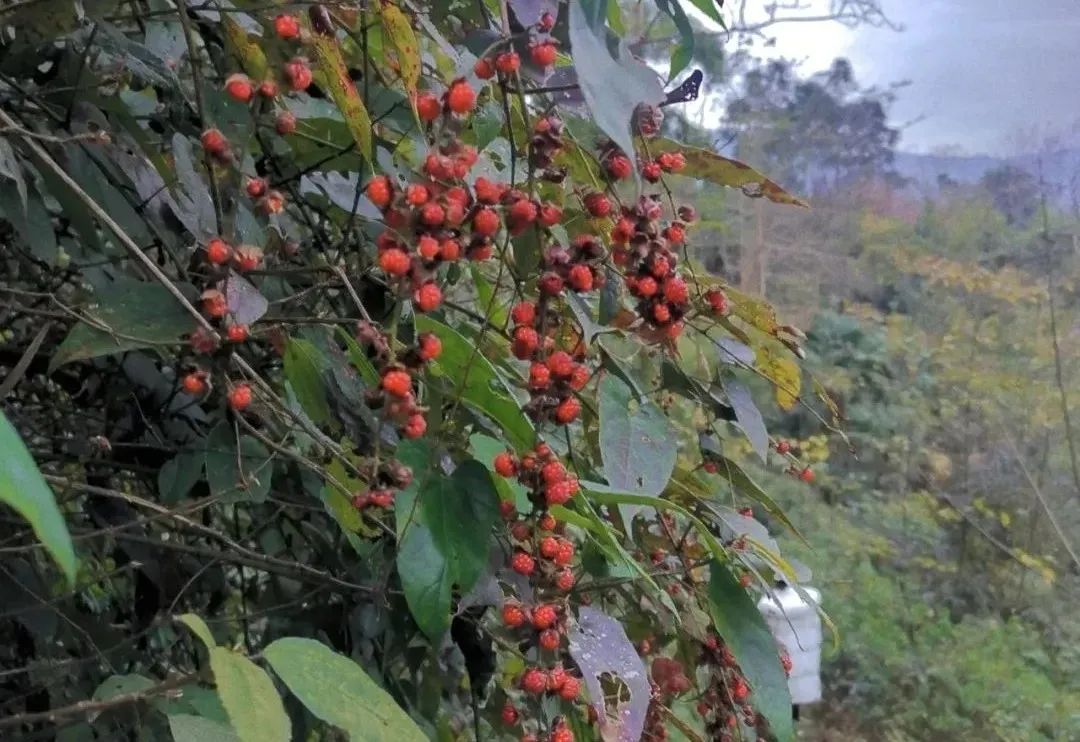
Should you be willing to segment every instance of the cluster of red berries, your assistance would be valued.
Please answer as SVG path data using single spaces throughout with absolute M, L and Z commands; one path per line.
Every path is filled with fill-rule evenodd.
M 648 324 L 663 331 L 669 338 L 676 339 L 683 329 L 682 319 L 689 309 L 690 299 L 687 283 L 676 271 L 678 261 L 677 248 L 685 241 L 686 217 L 694 216 L 684 207 L 679 215 L 683 220 L 672 221 L 666 226 L 661 226 L 663 209 L 658 196 L 642 195 L 633 206 L 624 208 L 611 233 L 611 240 L 614 246 L 612 256 L 615 263 L 625 270 L 625 283 L 630 294 L 639 300 L 637 310 L 640 317 Z
M 572 567 L 575 551 L 573 543 L 558 533 L 564 528 L 549 512 L 537 517 L 535 529 L 528 516 L 514 520 L 516 515 L 511 504 L 507 503 L 504 516 L 510 522 L 509 531 L 514 547 L 514 552 L 510 560 L 510 569 L 542 586 L 553 588 L 560 593 L 567 593 L 574 585 L 576 580 Z M 544 531 L 548 534 L 541 536 Z
M 431 333 L 423 333 L 418 336 L 416 346 L 399 358 L 393 356 L 388 338 L 372 324 L 363 321 L 358 324 L 357 339 L 368 350 L 374 364 L 381 371 L 379 388 L 367 390 L 366 400 L 372 409 L 382 409 L 385 419 L 395 422 L 401 435 L 409 439 L 419 438 L 426 432 L 427 424 L 424 416 L 425 408 L 418 405 L 413 382 L 413 375 L 427 363 L 441 355 L 442 345 L 438 337 Z
M 529 148 L 529 162 L 535 168 L 547 171 L 541 174 L 542 179 L 559 182 L 565 177 L 565 173 L 548 170 L 553 165 L 555 158 L 564 146 L 563 139 L 564 123 L 556 114 L 549 114 L 537 119 L 534 125 Z
M 368 490 L 354 493 L 351 499 L 352 504 L 358 511 L 370 507 L 389 509 L 394 505 L 394 491 L 409 486 L 412 480 L 412 470 L 393 458 L 385 461 L 377 468 L 371 465 L 365 473 L 366 477 L 372 482 Z
M 642 178 L 651 183 L 657 183 L 661 178 L 663 173 L 677 173 L 685 169 L 686 163 L 684 154 L 676 152 L 664 152 L 657 156 L 654 160 L 646 161 L 641 164 Z
M 547 738 L 547 742 L 574 742 L 575 738 L 574 733 L 565 725 L 565 720 L 560 717 L 556 719 L 550 734 Z M 501 712 L 501 721 L 508 726 L 514 726 L 519 722 L 520 715 L 516 707 L 509 700 L 504 706 Z M 536 734 L 529 732 L 520 737 L 520 742 L 540 742 L 540 738 Z
M 729 741 L 737 738 L 740 719 L 745 726 L 756 729 L 759 738 L 767 738 L 767 722 L 750 704 L 751 689 L 742 673 L 734 656 L 726 644 L 713 635 L 709 635 L 702 645 L 699 666 L 707 668 L 710 672 L 709 683 L 695 708 L 705 722 L 707 735 L 711 739 Z
M 512 308 L 511 317 L 515 325 L 511 347 L 512 353 L 521 360 L 530 360 L 528 386 L 532 396 L 524 410 L 535 420 L 552 420 L 558 424 L 570 424 L 580 415 L 581 405 L 575 394 L 585 387 L 591 377 L 589 369 L 564 350 L 550 352 L 555 340 L 546 332 L 553 332 L 558 325 L 558 319 L 548 305 L 545 294 L 538 305 L 525 300 Z M 554 274 L 561 286 L 562 278 Z
M 580 491 L 580 485 L 577 478 L 571 475 L 546 443 L 540 443 L 535 446 L 533 451 L 520 458 L 508 451 L 501 453 L 495 458 L 493 465 L 497 473 L 505 477 L 516 477 L 520 483 L 532 492 L 531 497 L 535 506 L 541 509 L 555 505 L 563 505 Z

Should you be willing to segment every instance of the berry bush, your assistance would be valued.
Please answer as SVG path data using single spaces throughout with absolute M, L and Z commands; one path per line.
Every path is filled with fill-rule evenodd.
M 688 740 L 792 739 L 784 650 L 775 646 L 754 604 L 776 579 L 800 578 L 762 522 L 795 529 L 739 462 L 744 453 L 808 483 L 814 479 L 785 442 L 768 440 L 755 400 L 789 409 L 800 401 L 801 332 L 779 323 L 771 307 L 703 270 L 694 245 L 695 205 L 675 198 L 695 178 L 796 207 L 802 203 L 748 166 L 662 137 L 664 113 L 698 91 L 673 79 L 670 94 L 647 65 L 609 44 L 619 25 L 597 2 L 411 3 L 260 5 L 155 1 L 98 5 L 79 16 L 54 2 L 0 9 L 15 30 L 1 60 L 0 208 L 5 226 L 0 496 L 16 513 L 2 521 L 4 613 L 0 614 L 0 732 L 7 738 L 273 741 L 301 739 Z M 663 13 L 685 19 L 679 0 L 656 2 Z

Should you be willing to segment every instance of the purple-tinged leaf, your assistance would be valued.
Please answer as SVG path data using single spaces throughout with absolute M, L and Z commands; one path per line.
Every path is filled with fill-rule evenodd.
M 619 622 L 597 609 L 583 606 L 579 612 L 578 621 L 568 635 L 570 653 L 580 670 L 600 721 L 601 733 L 604 739 L 622 742 L 636 742 L 641 738 L 650 698 L 650 686 L 647 669 Z M 630 700 L 617 706 L 614 718 L 607 715 L 600 679 L 605 673 L 617 676 L 630 692 Z
M 224 290 L 229 308 L 234 321 L 240 324 L 253 324 L 267 312 L 268 302 L 255 286 L 238 274 L 231 272 L 225 283 Z
M 724 337 L 716 340 L 714 344 L 718 347 L 719 358 L 721 362 L 731 365 L 740 365 L 748 367 L 752 367 L 755 361 L 755 355 L 753 350 L 745 344 L 731 338 Z
M 558 2 L 554 0 L 510 0 L 509 4 L 515 16 L 522 26 L 532 26 L 536 24 L 544 13 L 548 13 L 557 18 L 558 14 Z
M 762 415 L 755 404 L 748 388 L 740 382 L 729 380 L 724 383 L 728 400 L 735 413 L 738 425 L 747 437 L 758 456 L 765 462 L 768 454 L 768 436 Z

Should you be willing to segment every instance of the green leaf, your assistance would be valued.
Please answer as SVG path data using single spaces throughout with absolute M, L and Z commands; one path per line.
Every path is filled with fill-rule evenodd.
M 754 197 L 764 197 L 773 202 L 809 208 L 807 202 L 790 194 L 780 186 L 748 165 L 711 151 L 693 147 L 666 138 L 657 138 L 649 142 L 650 151 L 654 156 L 663 152 L 681 152 L 686 159 L 686 166 L 681 175 L 715 183 L 719 185 L 741 189 L 747 195 Z
M 718 460 L 718 469 L 717 476 L 727 479 L 733 488 L 743 495 L 758 502 L 765 508 L 767 512 L 781 522 L 805 543 L 805 539 L 782 509 L 737 463 L 726 457 L 720 456 Z
M 642 103 L 657 105 L 665 98 L 656 75 L 650 68 L 634 59 L 623 44 L 618 60 L 611 57 L 603 36 L 604 32 L 602 21 L 590 24 L 584 0 L 569 4 L 569 34 L 574 64 L 582 94 L 596 124 L 633 162 L 637 171 L 631 126 L 632 117 L 637 106 Z M 598 4 L 589 3 L 595 11 Z
M 22 199 L 22 192 L 14 181 L 4 180 L 0 182 L 0 216 L 9 222 L 30 251 L 35 257 L 49 264 L 53 264 L 57 257 L 57 241 L 51 218 L 36 188 L 29 192 L 29 200 L 24 203 Z
M 688 1 L 709 18 L 719 24 L 725 30 L 727 30 L 724 20 L 720 13 L 717 0 L 690 0 Z M 672 0 L 677 3 L 680 0 Z
M 92 698 L 96 701 L 106 700 L 121 695 L 143 691 L 156 685 L 155 681 L 138 673 L 125 675 L 111 675 L 96 688 Z
M 337 331 L 346 344 L 349 359 L 360 375 L 367 387 L 375 387 L 379 385 L 380 379 L 378 372 L 357 341 L 342 327 L 338 326 Z
M 677 434 L 662 411 L 648 400 L 636 400 L 630 388 L 620 380 L 612 376 L 606 376 L 600 383 L 599 395 L 600 445 L 604 476 L 612 488 L 635 493 L 659 495 L 666 487 L 675 464 L 677 453 Z
M 239 738 L 233 730 L 226 724 L 210 719 L 189 714 L 169 714 L 168 719 L 170 729 L 174 742 L 239 742 Z
M 449 626 L 450 590 L 455 584 L 463 593 L 472 588 L 485 569 L 488 557 L 491 528 L 498 519 L 498 495 L 490 473 L 480 461 L 470 460 L 459 465 L 449 477 L 443 474 L 438 465 L 437 452 L 424 442 L 410 441 L 399 446 L 396 457 L 413 470 L 413 482 L 396 496 L 395 509 L 400 546 L 396 562 L 407 602 L 419 626 L 433 641 L 437 641 Z
M 206 441 L 205 464 L 207 480 L 212 494 L 220 498 L 223 503 L 247 502 L 254 503 L 265 502 L 270 490 L 273 470 L 270 454 L 260 441 L 248 435 L 240 435 L 238 452 L 235 430 L 228 422 L 222 421 L 211 432 Z
M 489 417 L 502 428 L 509 443 L 520 452 L 535 443 L 535 431 L 532 424 L 509 393 L 505 384 L 492 364 L 477 348 L 474 342 L 470 341 L 453 329 L 425 315 L 416 315 L 415 320 L 417 332 L 433 332 L 442 341 L 442 354 L 430 366 L 431 373 L 446 378 L 467 406 Z
M 354 742 L 423 742 L 427 737 L 405 712 L 398 706 L 390 695 L 376 684 L 357 663 L 333 651 L 316 640 L 290 637 L 276 640 L 262 653 L 275 672 L 315 717 L 347 732 Z
M 195 614 L 189 613 L 180 615 L 175 619 L 183 624 L 198 637 L 208 649 L 212 649 L 216 647 L 216 642 L 209 628 L 201 617 Z
M 238 59 L 244 72 L 257 83 L 267 77 L 268 65 L 266 57 L 259 43 L 249 38 L 246 30 L 228 13 L 221 16 L 221 22 L 224 29 L 229 52 Z
M 103 289 L 97 299 L 98 305 L 83 312 L 94 324 L 80 323 L 75 325 L 61 343 L 49 364 L 49 373 L 67 363 L 164 343 L 178 342 L 179 338 L 193 329 L 194 319 L 165 287 L 157 283 L 143 282 L 128 278 L 120 278 Z M 179 284 L 181 291 L 191 299 L 195 296 L 195 289 L 187 284 Z
M 210 662 L 218 692 L 231 724 L 240 742 L 289 742 L 291 735 L 291 724 L 280 698 L 269 675 L 245 656 L 220 646 L 210 650 Z
M 692 60 L 695 47 L 695 41 L 692 27 L 686 14 L 678 0 L 657 0 L 657 6 L 673 20 L 680 37 L 679 43 L 671 50 L 669 80 L 675 78 Z
M 74 585 L 77 571 L 77 562 L 71 538 L 55 499 L 54 495 L 18 434 L 5 415 L 0 410 L 0 479 L 0 501 L 11 507 L 30 523 L 37 539 L 41 541 L 66 576 L 69 584 Z
M 322 376 L 323 369 L 326 365 L 326 360 L 315 346 L 307 340 L 290 338 L 286 347 L 283 363 L 285 375 L 292 387 L 301 406 L 314 423 L 325 424 L 332 419 L 326 396 L 326 391 Z
M 791 715 L 791 701 L 785 674 L 780 662 L 777 644 L 751 597 L 727 567 L 717 559 L 711 563 L 708 593 L 709 609 L 717 631 L 734 655 L 751 688 L 751 703 L 768 721 L 773 732 L 781 742 L 794 739 Z
M 158 473 L 157 481 L 159 496 L 162 502 L 169 504 L 175 504 L 185 497 L 202 477 L 205 458 L 205 454 L 201 447 L 195 450 L 189 449 L 183 450 L 163 465 Z

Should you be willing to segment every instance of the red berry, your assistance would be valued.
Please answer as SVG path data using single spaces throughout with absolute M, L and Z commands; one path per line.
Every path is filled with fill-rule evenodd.
M 257 178 L 247 178 L 245 185 L 245 192 L 252 198 L 258 198 L 264 195 L 268 186 L 265 179 L 255 177 Z
M 412 206 L 417 207 L 422 206 L 428 202 L 430 197 L 430 192 L 426 185 L 420 184 L 411 184 L 406 189 L 405 193 L 406 201 Z
M 611 233 L 611 240 L 617 244 L 626 244 L 632 236 L 635 230 L 634 222 L 627 218 L 623 217 L 616 224 Z
M 427 424 L 423 415 L 417 413 L 410 416 L 401 431 L 403 436 L 408 439 L 415 439 L 421 437 L 426 430 Z
M 493 182 L 484 177 L 480 177 L 475 181 L 474 188 L 477 200 L 485 204 L 494 204 L 499 202 L 506 189 L 504 185 Z
M 573 289 L 578 292 L 587 292 L 592 290 L 594 283 L 593 274 L 591 268 L 584 264 L 576 264 L 571 269 L 568 276 L 568 282 Z
M 813 470 L 809 467 L 804 467 L 799 473 L 800 480 L 806 483 L 812 483 L 815 478 L 815 474 Z
M 435 359 L 441 354 L 442 348 L 441 340 L 437 336 L 432 333 L 422 333 L 418 338 L 418 354 L 421 359 L 425 361 L 430 361 Z
M 523 551 L 517 551 L 511 559 L 511 566 L 514 571 L 524 576 L 530 576 L 533 572 L 535 568 L 535 560 L 528 554 Z
M 285 203 L 285 196 L 279 190 L 270 190 L 257 204 L 258 208 L 266 215 L 281 213 L 284 209 Z
M 559 549 L 559 542 L 554 536 L 547 536 L 542 539 L 539 546 L 539 551 L 542 557 L 549 559 L 554 559 Z
M 493 462 L 493 466 L 495 470 L 500 476 L 507 477 L 513 476 L 516 472 L 517 468 L 516 460 L 512 454 L 508 452 L 501 452 L 495 458 Z
M 792 449 L 789 442 L 785 440 L 780 440 L 776 445 L 776 449 L 778 454 L 785 455 Z
M 662 170 L 659 164 L 655 162 L 648 162 L 643 165 L 641 170 L 643 178 L 650 183 L 654 183 L 659 181 L 662 175 Z
M 297 57 L 284 64 L 284 75 L 292 91 L 299 92 L 306 90 L 312 84 L 312 73 L 310 68 L 306 59 Z
M 537 66 L 544 67 L 550 66 L 555 62 L 557 54 L 555 45 L 551 43 L 543 43 L 530 47 L 530 53 L 531 59 Z
M 225 91 L 230 97 L 239 102 L 248 103 L 254 95 L 255 89 L 253 84 L 248 76 L 241 73 L 234 73 L 227 78 L 225 84 Z
M 556 351 L 549 356 L 546 362 L 547 367 L 556 377 L 563 378 L 569 377 L 573 372 L 575 365 L 572 357 L 566 351 Z
M 670 321 L 671 317 L 671 312 L 669 307 L 665 304 L 656 304 L 653 308 L 652 313 L 654 321 L 658 324 L 663 325 Z
M 551 691 L 558 691 L 563 687 L 568 677 L 569 677 L 565 670 L 562 666 L 556 666 L 549 672 L 547 680 L 547 689 Z
M 706 294 L 706 299 L 714 313 L 721 315 L 727 314 L 729 309 L 728 299 L 723 291 L 718 289 L 710 289 Z
M 533 627 L 539 630 L 544 630 L 554 626 L 558 619 L 558 614 L 554 606 L 549 604 L 542 604 L 533 609 L 531 618 Z
M 504 724 L 510 726 L 516 724 L 519 717 L 518 712 L 511 702 L 507 701 L 504 706 L 501 712 L 501 719 Z
M 509 216 L 515 221 L 519 223 L 531 223 L 536 220 L 538 213 L 538 209 L 536 205 L 527 199 L 520 199 L 513 204 L 509 211 Z
M 248 338 L 249 332 L 248 326 L 245 324 L 230 324 L 226 331 L 226 336 L 229 341 L 233 343 L 238 343 L 243 342 Z
M 605 163 L 606 170 L 609 176 L 616 180 L 624 179 L 630 175 L 632 171 L 632 165 L 629 159 L 624 155 L 620 154 L 616 154 L 609 157 Z
M 503 605 L 502 614 L 502 619 L 504 624 L 509 627 L 514 628 L 522 626 L 526 620 L 526 616 L 524 611 L 521 606 L 515 603 L 507 603 Z
M 559 695 L 563 700 L 572 701 L 578 697 L 580 690 L 580 682 L 576 677 L 568 676 L 559 690 Z
M 205 380 L 205 373 L 201 372 L 193 372 L 184 376 L 182 382 L 182 387 L 185 392 L 192 395 L 199 396 L 205 393 L 207 386 Z
M 522 675 L 521 682 L 521 686 L 526 692 L 537 695 L 541 694 L 547 689 L 548 679 L 546 675 L 543 671 L 536 668 L 530 668 Z
M 447 104 L 451 111 L 458 114 L 464 114 L 470 112 L 475 105 L 476 99 L 475 91 L 471 87 L 468 82 L 463 79 L 459 79 L 452 83 L 446 95 Z
M 562 210 L 556 205 L 550 203 L 544 203 L 541 207 L 539 215 L 539 222 L 542 227 L 551 227 L 561 222 L 562 218 Z
M 650 276 L 645 276 L 637 280 L 634 288 L 638 295 L 645 298 L 650 298 L 655 295 L 658 289 L 658 285 L 655 279 Z
M 686 283 L 683 279 L 676 276 L 671 278 L 664 282 L 663 289 L 664 298 L 668 301 L 677 304 L 685 303 L 689 297 L 688 289 Z
M 210 318 L 219 318 L 224 316 L 228 311 L 228 304 L 225 296 L 221 291 L 214 289 L 207 289 L 202 293 L 201 297 L 203 309 Z
M 383 251 L 379 256 L 379 265 L 382 270 L 390 275 L 395 275 L 399 276 L 404 275 L 409 271 L 411 263 L 409 256 L 402 250 L 395 248 Z
M 474 215 L 472 224 L 474 233 L 484 236 L 492 236 L 498 231 L 499 225 L 499 218 L 497 213 L 490 208 L 482 207 Z
M 549 32 L 554 27 L 556 20 L 553 14 L 549 11 L 545 11 L 540 18 L 537 25 L 539 30 L 543 32 Z
M 655 278 L 660 279 L 665 277 L 669 274 L 671 269 L 669 259 L 663 256 L 654 254 L 651 263 L 650 271 Z
M 511 536 L 518 541 L 526 541 L 530 539 L 532 534 L 532 530 L 526 522 L 520 522 L 513 525 L 510 530 Z
M 209 154 L 216 156 L 222 156 L 228 151 L 229 145 L 221 131 L 215 128 L 211 128 L 203 132 L 200 139 L 202 145 Z
M 611 202 L 605 194 L 597 192 L 588 194 L 584 198 L 584 205 L 589 214 L 594 217 L 606 217 L 611 211 Z
M 408 372 L 398 369 L 392 369 L 385 372 L 381 380 L 381 388 L 388 393 L 395 397 L 404 398 L 411 393 L 412 385 L 412 380 Z
M 544 389 L 548 387 L 550 383 L 550 379 L 551 375 L 549 369 L 543 363 L 535 362 L 530 366 L 529 377 L 529 387 L 535 389 Z
M 560 566 L 568 566 L 573 560 L 575 551 L 573 543 L 562 538 L 558 543 L 556 552 L 554 558 L 555 563 Z
M 536 350 L 539 344 L 539 336 L 534 328 L 527 326 L 519 326 L 514 332 L 512 350 L 516 358 L 523 360 L 528 359 Z
M 684 242 L 685 238 L 685 231 L 681 225 L 673 224 L 664 230 L 663 235 L 669 242 L 676 245 Z
M 739 580 L 740 587 L 747 588 L 752 584 L 752 576 L 749 572 L 745 572 L 740 575 Z
M 576 480 L 567 480 L 550 484 L 545 487 L 545 501 L 548 506 L 561 505 L 568 501 L 574 495 Z
M 284 136 L 294 133 L 297 127 L 297 117 L 290 111 L 283 111 L 277 115 L 275 122 L 275 128 L 278 134 Z
M 552 629 L 548 629 L 541 632 L 538 638 L 538 643 L 541 648 L 550 651 L 558 649 L 561 643 L 561 637 L 557 630 Z
M 457 240 L 451 239 L 445 239 L 440 245 L 439 257 L 444 261 L 451 262 L 455 261 L 459 259 L 461 250 L 460 245 Z
M 558 589 L 564 592 L 571 590 L 576 581 L 573 572 L 567 569 L 561 571 L 556 575 L 555 584 Z
M 574 397 L 569 397 L 561 402 L 556 408 L 555 413 L 556 421 L 561 424 L 568 424 L 576 420 L 580 412 L 580 402 Z
M 231 409 L 238 412 L 243 410 L 249 406 L 252 400 L 252 393 L 250 388 L 245 382 L 234 387 L 228 394 L 228 402 Z
M 495 74 L 495 67 L 489 58 L 481 58 L 474 64 L 474 72 L 478 78 L 485 80 L 492 78 Z
M 289 40 L 296 38 L 300 35 L 300 23 L 296 17 L 288 14 L 278 14 L 274 20 L 274 26 L 276 34 L 280 39 Z
M 265 98 L 271 99 L 277 96 L 278 92 L 277 84 L 272 80 L 265 80 L 258 86 L 258 94 Z
M 536 306 L 531 302 L 527 301 L 523 301 L 514 306 L 511 311 L 511 318 L 516 325 L 534 325 L 536 317 Z
M 417 252 L 424 260 L 431 261 L 438 257 L 440 250 L 440 244 L 438 240 L 428 235 L 422 235 L 417 242 Z
M 732 696 L 735 701 L 741 703 L 748 697 L 750 690 L 746 683 L 740 678 L 735 681 L 732 690 Z
M 442 292 L 438 285 L 433 282 L 429 281 L 418 288 L 414 293 L 413 300 L 418 310 L 422 312 L 430 312 L 437 308 L 442 302 Z
M 393 193 L 389 178 L 385 175 L 378 175 L 366 185 L 366 194 L 369 200 L 377 207 L 381 209 L 385 208 L 390 204 Z
M 541 477 L 545 484 L 549 484 L 562 481 L 567 478 L 567 471 L 564 465 L 560 462 L 556 460 L 545 463 L 541 470 Z
M 520 68 L 520 56 L 515 52 L 511 51 L 501 53 L 496 57 L 495 66 L 500 72 L 506 75 L 512 75 Z
M 557 296 L 563 291 L 564 285 L 563 279 L 556 273 L 550 271 L 543 274 L 540 279 L 538 284 L 541 292 L 549 296 Z
M 709 461 L 705 461 L 702 465 L 702 467 L 706 473 L 712 474 L 716 474 L 718 470 L 718 466 L 716 462 L 711 460 Z
M 538 522 L 538 527 L 543 530 L 552 531 L 557 527 L 557 520 L 549 513 L 545 513 Z
M 428 93 L 422 93 L 417 96 L 416 103 L 417 114 L 422 121 L 431 122 L 437 119 L 442 111 L 442 106 L 439 100 L 435 95 Z
M 445 220 L 446 213 L 442 206 L 436 203 L 428 203 L 421 209 L 420 216 L 421 222 L 428 227 L 438 227 L 442 225 Z
M 583 365 L 579 364 L 574 367 L 574 369 L 568 382 L 572 390 L 578 391 L 582 390 L 586 385 L 591 377 L 589 370 Z

